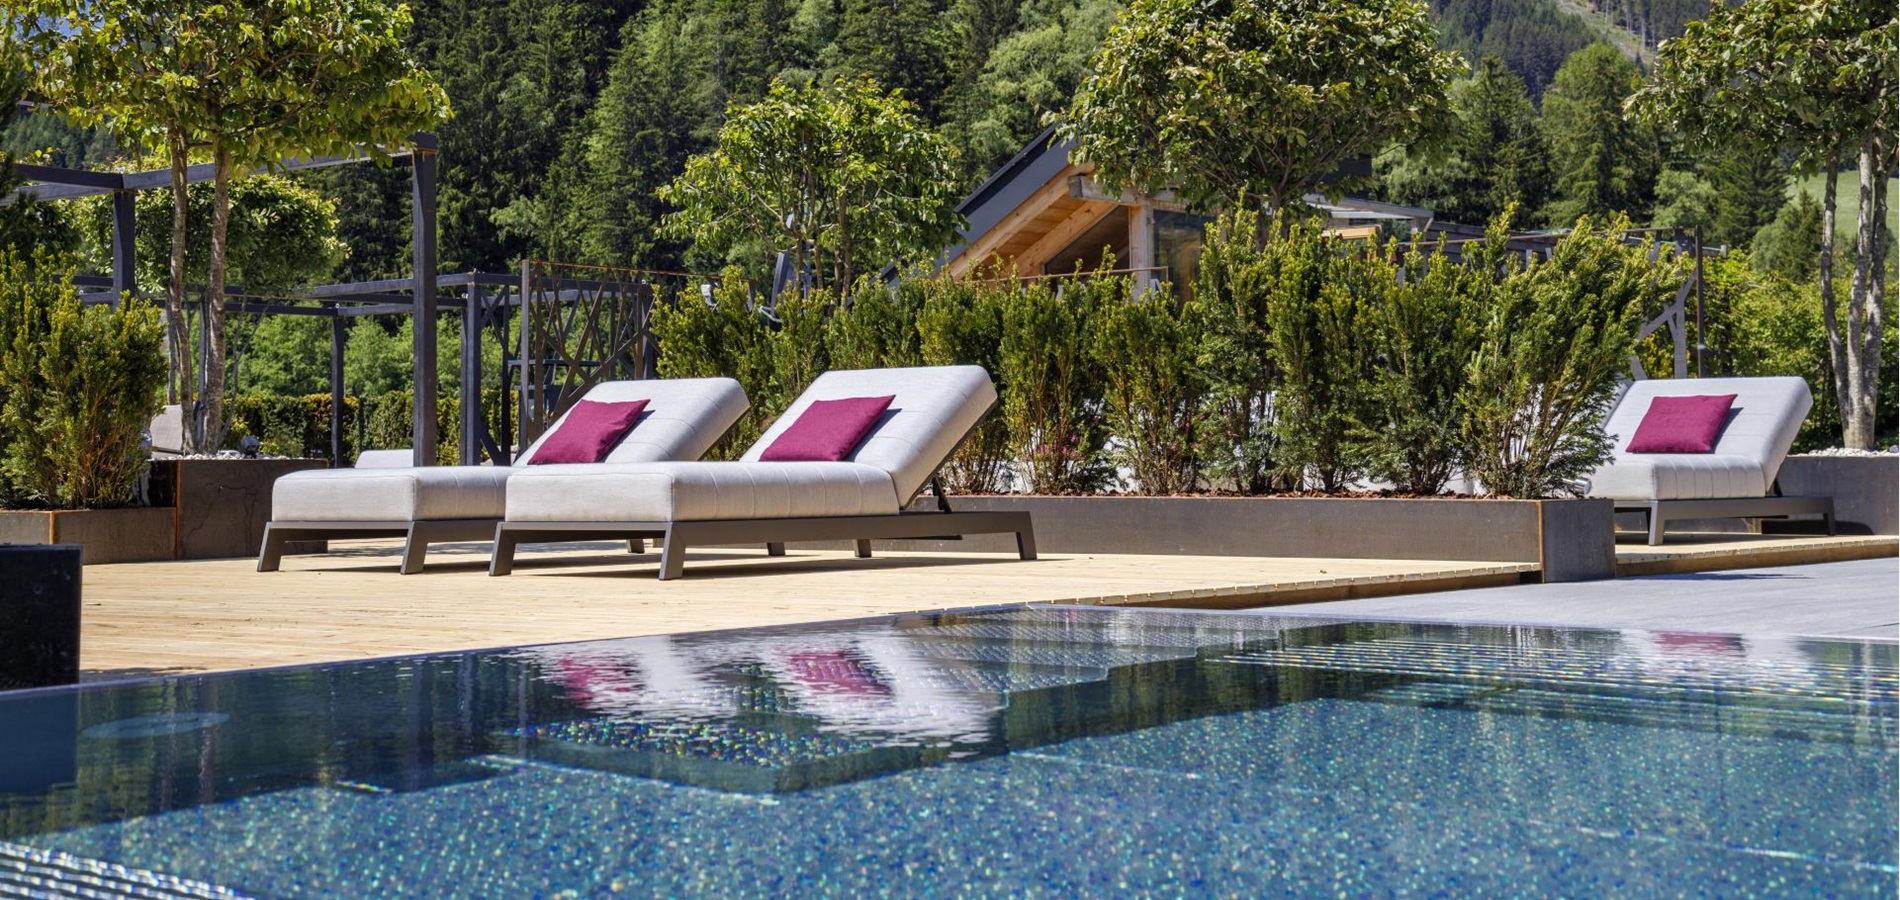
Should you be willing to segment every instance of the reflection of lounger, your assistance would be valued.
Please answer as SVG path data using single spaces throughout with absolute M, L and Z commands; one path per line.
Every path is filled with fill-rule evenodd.
M 1614 459 L 1591 474 L 1588 497 L 1612 499 L 1617 511 L 1641 511 L 1648 516 L 1648 543 L 1661 544 L 1667 520 L 1819 514 L 1824 517 L 1829 534 L 1833 532 L 1833 500 L 1823 497 L 1787 497 L 1776 495 L 1775 478 L 1813 402 L 1805 380 L 1798 377 L 1752 377 L 1744 378 L 1659 379 L 1634 382 L 1604 425 L 1614 444 Z M 1632 453 L 1625 450 L 1656 398 L 1735 394 L 1730 417 L 1710 453 Z
M 279 478 L 273 489 L 272 520 L 267 527 L 257 570 L 277 570 L 285 541 L 399 536 L 406 537 L 401 573 L 421 572 L 428 543 L 446 541 L 482 541 L 491 539 L 505 507 L 505 486 L 509 479 L 533 468 L 534 456 L 567 419 L 566 414 L 510 466 L 366 467 L 299 472 Z M 727 431 L 749 405 L 741 388 L 732 378 L 606 382 L 591 389 L 583 399 L 607 404 L 646 400 L 648 404 L 633 427 L 601 463 L 561 466 L 572 469 L 623 463 L 697 459 Z
M 982 367 L 955 366 L 830 372 L 818 377 L 739 461 L 587 466 L 546 466 L 521 473 L 508 483 L 505 521 L 497 528 L 491 574 L 508 574 L 519 543 L 607 538 L 664 539 L 660 579 L 679 578 L 689 545 L 763 543 L 777 556 L 787 541 L 854 540 L 860 557 L 869 557 L 871 539 L 923 538 L 986 533 L 1015 533 L 1021 558 L 1036 557 L 1028 512 L 902 512 L 996 401 L 996 390 Z M 892 396 L 888 409 L 857 447 L 840 461 L 767 462 L 760 458 L 816 401 Z

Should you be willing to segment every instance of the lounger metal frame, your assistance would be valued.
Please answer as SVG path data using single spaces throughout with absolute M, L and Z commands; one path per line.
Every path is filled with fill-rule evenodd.
M 429 543 L 457 541 L 486 541 L 492 538 L 497 518 L 471 518 L 467 519 L 394 521 L 274 521 L 267 523 L 257 566 L 259 573 L 279 570 L 285 543 L 292 541 L 392 537 L 405 537 L 400 573 L 405 575 L 419 573 L 423 568 Z
M 1672 520 L 1720 518 L 1783 518 L 1794 515 L 1818 514 L 1823 517 L 1827 534 L 1834 535 L 1836 531 L 1833 499 L 1829 497 L 1801 497 L 1767 496 L 1766 497 L 1680 500 L 1613 500 L 1615 512 L 1641 512 L 1647 515 L 1647 541 L 1650 546 L 1662 545 L 1666 522 Z
M 807 541 L 854 540 L 858 559 L 871 557 L 871 539 L 948 539 L 970 534 L 1015 533 L 1020 559 L 1034 560 L 1036 552 L 1031 515 L 1026 511 L 991 511 L 971 512 L 913 511 L 882 515 L 663 522 L 499 522 L 494 531 L 490 575 L 507 575 L 512 571 L 515 548 L 521 543 L 547 543 L 611 538 L 660 540 L 663 547 L 658 577 L 663 581 L 682 577 L 686 549 L 691 546 L 765 543 L 771 556 L 784 556 L 786 542 Z

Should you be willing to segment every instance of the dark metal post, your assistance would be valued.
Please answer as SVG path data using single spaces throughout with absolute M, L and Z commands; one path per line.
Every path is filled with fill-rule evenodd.
M 1696 310 L 1696 336 L 1695 359 L 1696 377 L 1704 377 L 1704 361 L 1707 344 L 1704 327 L 1703 252 L 1702 225 L 1697 225 L 1694 230 L 1694 267 Z
M 517 401 L 519 410 L 517 421 L 519 425 L 516 437 L 523 451 L 536 435 L 528 434 L 535 402 L 535 392 L 538 388 L 538 380 L 535 376 L 535 362 L 530 352 L 533 322 L 532 305 L 534 300 L 532 266 L 531 261 L 523 260 L 521 264 L 520 343 L 518 362 L 520 377 Z
M 347 336 L 345 321 L 340 309 L 332 306 L 330 310 L 331 350 L 329 371 L 331 400 L 330 421 L 330 451 L 332 468 L 343 468 L 343 430 L 345 425 L 344 408 L 345 404 L 344 375 L 345 348 Z
M 412 200 L 413 250 L 413 340 L 414 373 L 412 442 L 415 466 L 429 466 L 436 464 L 437 364 L 437 309 L 436 286 L 437 242 L 436 216 L 437 212 L 436 162 L 434 149 L 418 146 L 412 155 L 413 192 Z
M 481 386 L 481 340 L 484 293 L 480 284 L 470 284 L 466 292 L 461 334 L 460 407 L 461 436 L 459 461 L 463 466 L 480 464 L 482 421 Z
M 136 292 L 135 255 L 135 192 L 120 190 L 112 194 L 112 239 L 113 291 L 119 296 Z

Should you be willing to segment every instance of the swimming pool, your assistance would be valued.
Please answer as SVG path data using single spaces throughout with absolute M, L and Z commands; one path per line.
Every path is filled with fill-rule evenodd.
M 550 646 L 0 694 L 0 894 L 83 888 L 105 897 L 479 897 L 677 895 L 1603 894 L 1894 896 L 1897 886 L 1896 646 L 1892 643 L 1326 620 L 1288 616 L 1034 607 Z

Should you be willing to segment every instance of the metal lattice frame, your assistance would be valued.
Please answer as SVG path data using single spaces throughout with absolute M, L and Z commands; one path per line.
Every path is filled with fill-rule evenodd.
M 521 296 L 525 298 L 516 360 L 519 442 L 525 448 L 593 386 L 607 380 L 634 380 L 657 377 L 658 346 L 651 330 L 651 316 L 656 303 L 675 304 L 684 293 L 701 294 L 717 281 L 717 276 L 524 260 L 520 281 Z

